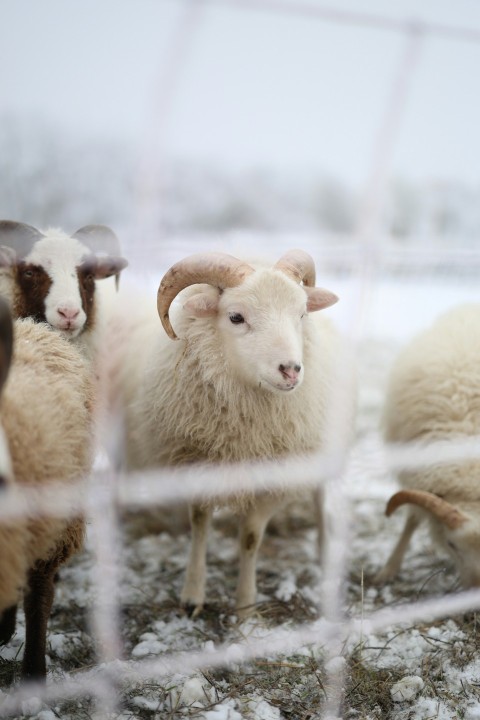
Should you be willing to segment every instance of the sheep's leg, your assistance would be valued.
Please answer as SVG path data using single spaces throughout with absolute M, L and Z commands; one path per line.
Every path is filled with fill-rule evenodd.
M 0 624 L 0 644 L 5 644 L 9 642 L 15 631 L 16 621 L 17 606 L 13 605 L 5 610 L 4 611 L 1 617 Z
M 205 597 L 206 571 L 206 558 L 208 534 L 212 512 L 211 508 L 195 505 L 189 507 L 190 514 L 191 532 L 191 544 L 184 585 L 181 594 L 181 605 L 194 617 L 201 613 Z
M 410 542 L 411 538 L 421 521 L 421 517 L 418 513 L 410 512 L 406 520 L 403 531 L 384 568 L 375 576 L 374 581 L 378 585 L 392 580 L 399 572 L 404 555 Z
M 25 597 L 24 604 L 26 627 L 26 634 L 25 649 L 22 670 L 22 676 L 26 679 L 42 680 L 46 678 L 46 644 L 47 624 L 49 619 L 54 597 L 54 577 L 59 563 L 39 563 L 29 572 L 28 583 L 28 591 Z
M 239 572 L 237 590 L 237 613 L 240 619 L 247 617 L 251 612 L 256 599 L 256 568 L 258 552 L 266 526 L 275 509 L 275 498 L 267 497 L 255 500 L 255 506 L 245 514 L 241 521 L 240 528 Z
M 317 549 L 319 558 L 322 558 L 325 544 L 326 534 L 325 502 L 325 491 L 323 486 L 319 486 L 313 490 L 313 501 L 315 513 L 315 519 L 317 531 Z

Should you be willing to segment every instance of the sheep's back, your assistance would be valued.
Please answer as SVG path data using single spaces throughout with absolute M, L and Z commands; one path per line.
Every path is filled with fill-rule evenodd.
M 1 419 L 9 445 L 15 482 L 32 488 L 58 484 L 63 485 L 72 483 L 83 478 L 89 470 L 92 462 L 92 418 L 93 394 L 90 375 L 86 362 L 75 348 L 44 324 L 37 324 L 30 320 L 17 320 L 14 326 L 14 353 L 10 373 L 4 388 L 1 404 Z M 65 518 L 40 517 L 31 520 L 29 524 L 30 539 L 28 543 L 35 560 L 49 555 L 59 536 L 70 522 Z
M 383 421 L 385 439 L 389 442 L 400 443 L 417 442 L 424 443 L 465 438 L 480 434 L 480 306 L 470 305 L 457 308 L 443 316 L 428 330 L 417 337 L 399 356 L 393 368 L 387 390 Z M 433 465 L 414 472 L 404 472 L 399 475 L 404 485 L 437 492 L 446 495 L 452 501 L 456 499 L 457 487 L 461 497 L 471 499 L 480 498 L 480 484 L 477 490 L 471 479 L 479 475 L 480 463 L 473 461 L 462 463 Z

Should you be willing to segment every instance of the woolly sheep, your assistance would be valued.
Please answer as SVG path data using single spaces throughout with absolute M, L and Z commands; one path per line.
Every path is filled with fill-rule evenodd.
M 124 392 L 127 466 L 131 469 L 183 465 L 194 462 L 229 463 L 304 455 L 323 448 L 335 371 L 341 357 L 340 339 L 328 318 L 311 314 L 337 302 L 335 294 L 315 286 L 315 270 L 312 258 L 301 250 L 287 252 L 273 267 L 253 266 L 220 252 L 190 256 L 172 267 L 162 279 L 158 293 L 158 311 L 166 333 L 159 327 L 158 318 L 146 312 L 142 321 L 133 315 L 125 325 L 125 312 L 109 328 L 119 344 L 114 354 L 121 360 L 113 372 L 117 391 Z M 246 615 L 256 596 L 256 557 L 267 521 L 289 497 L 288 489 L 254 494 L 239 490 L 227 503 L 240 515 L 240 565 L 236 603 L 240 616 Z M 205 497 L 190 506 L 192 540 L 181 604 L 196 615 L 200 611 L 205 599 L 206 541 L 213 507 L 223 501 Z M 176 309 L 170 304 L 180 292 Z
M 3 220 L 0 224 L 0 294 L 9 300 L 14 317 L 21 318 L 31 317 L 35 320 L 46 322 L 75 344 L 90 359 L 96 358 L 99 332 L 95 332 L 101 320 L 96 293 L 96 280 L 115 276 L 118 286 L 119 273 L 129 264 L 120 254 L 120 248 L 117 238 L 111 229 L 102 225 L 86 225 L 70 236 L 58 229 L 52 229 L 42 232 L 31 226 L 18 222 Z
M 0 493 L 6 501 L 16 488 L 42 489 L 73 485 L 85 477 L 91 467 L 92 457 L 92 414 L 93 392 L 88 363 L 69 342 L 55 333 L 45 324 L 26 319 L 15 321 L 13 358 L 8 379 L 3 388 L 0 410 L 1 437 L 0 448 Z M 23 590 L 26 625 L 26 638 L 22 673 L 25 678 L 44 678 L 46 674 L 45 653 L 47 624 L 54 596 L 54 577 L 60 565 L 81 548 L 84 534 L 84 520 L 74 514 L 38 514 L 29 509 L 26 515 L 19 517 L 0 517 L 0 643 L 7 643 L 15 630 L 16 607 Z M 7 304 L 0 303 L 0 375 L 3 380 L 8 372 L 12 327 Z
M 421 446 L 438 441 L 460 441 L 480 435 L 480 305 L 471 304 L 458 307 L 441 316 L 432 326 L 414 339 L 398 357 L 391 373 L 386 399 L 383 422 L 386 441 L 392 443 L 418 442 Z M 399 480 L 404 489 L 395 494 L 389 501 L 386 512 L 388 516 L 403 504 L 410 504 L 404 529 L 386 565 L 376 576 L 377 583 L 388 581 L 397 574 L 413 533 L 424 519 L 428 519 L 433 542 L 451 556 L 466 587 L 480 585 L 480 460 L 466 460 L 447 463 L 441 462 L 413 470 L 404 470 L 399 473 Z

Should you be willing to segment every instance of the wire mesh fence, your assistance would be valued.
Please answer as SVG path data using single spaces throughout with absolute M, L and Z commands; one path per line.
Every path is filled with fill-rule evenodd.
M 197 704 L 181 703 L 181 692 L 173 700 L 125 706 L 124 696 L 135 688 L 136 697 L 153 684 L 175 685 L 173 678 L 224 669 L 232 671 L 257 659 L 296 658 L 310 653 L 323 666 L 321 702 L 288 717 L 354 717 L 345 694 L 347 666 L 339 661 L 363 650 L 366 637 L 407 625 L 426 623 L 477 610 L 480 591 L 466 590 L 428 599 L 409 596 L 406 603 L 373 607 L 363 600 L 355 604 L 346 597 L 345 583 L 350 573 L 350 546 L 355 543 L 356 505 L 365 483 L 352 493 L 352 484 L 363 478 L 389 477 L 402 470 L 480 458 L 477 437 L 425 446 L 384 447 L 374 433 L 359 435 L 352 445 L 345 431 L 344 403 L 335 401 L 335 389 L 331 404 L 329 441 L 319 454 L 223 467 L 197 463 L 187 468 L 159 468 L 130 474 L 118 469 L 117 458 L 97 463 L 90 477 L 77 488 L 51 487 L 30 497 L 28 490 L 20 489 L 0 506 L 0 517 L 17 518 L 32 512 L 64 516 L 72 507 L 85 513 L 89 523 L 90 597 L 88 620 L 95 648 L 93 660 L 73 673 L 58 672 L 46 685 L 15 685 L 0 694 L 0 717 L 31 715 L 49 720 L 50 707 L 55 716 L 132 717 L 186 717 L 196 713 L 206 718 L 268 717 L 251 708 L 242 715 L 230 704 L 230 715 L 207 709 L 221 705 L 218 695 Z M 314 620 L 269 626 L 268 631 L 247 625 L 247 629 L 220 633 L 216 640 L 164 647 L 142 659 L 139 649 L 124 646 L 124 599 L 127 595 L 125 571 L 125 539 L 122 526 L 124 512 L 160 506 L 167 509 L 192 499 L 199 493 L 227 500 L 233 489 L 258 492 L 275 491 L 286 486 L 325 492 L 330 516 L 328 538 L 320 565 L 315 552 L 309 557 L 317 579 L 310 602 L 317 612 Z M 360 368 L 373 294 L 385 271 L 398 278 L 455 276 L 462 283 L 476 279 L 480 258 L 476 250 L 399 251 L 386 247 L 379 222 L 397 137 L 413 80 L 421 62 L 421 51 L 431 36 L 463 42 L 480 42 L 480 31 L 431 23 L 422 23 L 338 10 L 306 3 L 268 2 L 204 2 L 187 4 L 174 36 L 158 89 L 157 105 L 151 137 L 147 138 L 137 180 L 135 231 L 148 238 L 154 235 L 157 205 L 151 201 L 164 150 L 162 133 L 190 46 L 202 26 L 202 13 L 221 5 L 270 13 L 305 15 L 321 22 L 336 22 L 352 27 L 367 26 L 403 35 L 405 41 L 384 113 L 379 124 L 357 230 L 350 244 L 339 248 L 308 248 L 330 276 L 346 278 L 352 298 L 342 328 L 352 341 L 356 362 Z M 181 242 L 161 244 L 164 266 L 177 259 Z M 57 709 L 60 703 L 87 698 L 91 704 L 82 713 Z M 121 449 L 122 441 L 115 422 L 107 431 L 109 447 Z M 168 553 L 175 555 L 175 543 L 161 535 L 159 549 L 163 541 Z M 371 406 L 365 398 L 366 413 L 376 414 L 381 400 Z M 346 377 L 336 391 L 344 394 Z M 293 544 L 295 539 L 283 538 L 284 543 Z M 146 253 L 144 245 L 135 251 Z M 186 555 L 179 553 L 180 565 Z M 291 242 L 287 236 L 279 244 Z

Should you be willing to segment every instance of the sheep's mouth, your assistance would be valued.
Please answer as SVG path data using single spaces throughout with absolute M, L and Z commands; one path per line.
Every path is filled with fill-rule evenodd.
M 300 383 L 285 385 L 279 383 L 273 382 L 267 379 L 265 379 L 260 382 L 268 385 L 270 389 L 273 389 L 282 393 L 286 393 L 291 392 L 295 390 L 299 387 Z
M 58 325 L 56 329 L 60 331 L 61 333 L 65 335 L 65 337 L 72 338 L 76 337 L 81 332 L 82 328 L 70 325 L 67 325 L 63 327 Z

